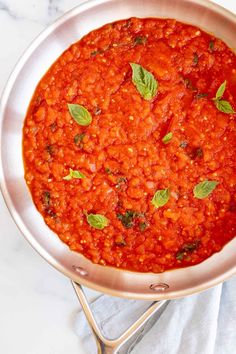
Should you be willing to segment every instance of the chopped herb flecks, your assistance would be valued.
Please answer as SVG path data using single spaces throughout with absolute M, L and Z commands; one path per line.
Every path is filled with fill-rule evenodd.
M 49 191 L 45 191 L 44 193 L 43 191 L 42 200 L 44 207 L 47 207 L 45 208 L 49 207 L 51 198 L 50 192 Z
M 56 214 L 53 209 L 53 207 L 51 201 L 51 193 L 48 191 L 44 191 L 42 195 L 42 201 L 46 215 L 50 216 L 52 218 L 56 218 L 57 215 Z
M 186 148 L 188 146 L 188 142 L 186 141 L 182 141 L 179 146 L 182 148 Z
M 91 57 L 93 57 L 97 55 L 98 54 L 100 54 L 104 52 L 104 50 L 99 49 L 97 50 L 93 50 L 95 51 L 91 52 Z
M 209 95 L 206 93 L 199 93 L 195 95 L 195 99 L 201 99 L 206 97 Z
M 50 154 L 48 155 L 53 155 L 54 151 L 54 149 L 53 145 L 46 145 L 46 151 Z
M 187 150 L 187 154 L 190 158 L 190 159 L 194 160 L 198 158 L 202 158 L 203 156 L 203 151 L 201 147 L 195 147 L 191 148 L 188 152 Z
M 215 44 L 213 40 L 212 39 L 209 43 L 209 49 L 211 53 L 212 51 L 213 53 L 214 49 Z
M 51 208 L 47 208 L 49 209 L 46 209 L 46 213 L 52 218 L 56 218 L 57 215 L 56 214 Z
M 183 245 L 181 249 L 177 252 L 176 257 L 177 260 L 183 260 L 185 258 L 191 253 L 199 247 L 200 242 L 199 240 L 195 240 L 195 241 L 191 243 L 187 243 Z
M 100 107 L 96 107 L 93 112 L 95 116 L 96 115 L 100 115 L 102 111 Z
M 200 147 L 196 149 L 196 157 L 201 158 L 203 157 L 203 152 L 202 147 L 201 149 Z
M 128 228 L 132 228 L 134 225 L 134 219 L 139 217 L 143 217 L 143 214 L 132 210 L 129 210 L 125 212 L 125 214 L 118 213 L 117 216 L 118 219 L 120 220 L 124 227 Z
M 142 231 L 142 232 L 146 230 L 147 226 L 148 226 L 146 222 L 140 222 L 139 227 L 140 231 Z
M 112 172 L 110 168 L 108 166 L 107 168 L 106 166 L 105 171 L 108 175 L 112 174 Z
M 119 247 L 123 247 L 126 246 L 126 242 L 124 238 L 122 237 L 124 236 L 119 236 L 117 237 L 116 237 L 115 241 L 115 245 Z
M 192 82 L 189 78 L 185 78 L 184 80 L 184 84 L 186 88 L 194 92 L 198 91 L 197 90 L 197 88 L 193 86 Z
M 196 65 L 198 64 L 199 58 L 197 53 L 194 53 L 193 58 L 193 64 Z
M 83 146 L 83 143 L 82 143 L 84 136 L 85 138 L 85 133 L 81 133 L 83 134 L 76 134 L 74 138 L 74 141 L 75 145 L 79 145 L 82 149 Z
M 127 178 L 125 177 L 119 177 L 117 180 L 116 188 L 119 189 L 120 189 L 122 185 L 123 185 L 127 182 Z
M 139 36 L 135 37 L 134 41 L 134 45 L 145 44 L 147 41 L 147 37 L 143 36 Z
M 55 132 L 57 128 L 57 123 L 55 122 L 50 125 L 50 130 L 53 132 Z

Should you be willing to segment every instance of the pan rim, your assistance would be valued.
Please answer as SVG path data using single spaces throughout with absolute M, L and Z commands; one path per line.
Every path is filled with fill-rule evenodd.
M 36 251 L 49 263 L 55 268 L 66 276 L 76 282 L 79 279 L 83 285 L 98 291 L 112 295 L 116 295 L 127 298 L 153 300 L 172 299 L 190 295 L 205 290 L 218 284 L 236 274 L 236 265 L 229 270 L 214 278 L 209 281 L 204 282 L 199 286 L 194 286 L 187 289 L 170 292 L 168 294 L 162 293 L 155 293 L 151 294 L 143 293 L 136 293 L 125 291 L 118 294 L 118 291 L 110 288 L 98 285 L 81 277 L 75 275 L 73 272 L 66 269 L 47 251 L 41 246 L 27 228 L 17 211 L 14 205 L 6 184 L 3 162 L 1 157 L 2 155 L 2 147 L 0 143 L 0 188 L 7 207 L 15 223 L 25 238 Z M 99 3 L 107 3 L 112 0 L 89 0 L 84 2 L 67 12 L 46 28 L 31 42 L 18 61 L 13 70 L 7 82 L 2 94 L 0 102 L 0 137 L 3 133 L 2 125 L 3 126 L 4 109 L 10 93 L 21 70 L 24 66 L 27 60 L 38 46 L 46 38 L 57 28 L 63 23 L 80 12 L 88 9 Z M 184 0 L 186 1 L 199 4 L 211 9 L 230 19 L 235 22 L 236 20 L 236 16 L 231 12 L 216 4 L 206 0 Z

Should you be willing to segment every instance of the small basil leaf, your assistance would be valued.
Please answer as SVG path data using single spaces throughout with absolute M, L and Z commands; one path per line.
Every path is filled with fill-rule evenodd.
M 195 186 L 193 190 L 194 196 L 195 198 L 199 199 L 203 199 L 209 196 L 216 187 L 217 186 L 219 182 L 215 181 L 210 181 L 206 180 L 202 182 L 201 182 Z
M 130 63 L 132 70 L 132 81 L 133 83 L 136 87 L 141 96 L 146 100 L 150 100 L 156 95 L 158 87 L 158 83 L 156 79 L 154 78 L 153 74 L 148 71 L 140 65 L 135 63 Z
M 91 114 L 90 114 L 86 108 L 80 105 L 76 104 L 68 104 L 68 108 L 71 116 L 79 125 L 84 126 L 91 124 L 92 120 Z
M 225 91 L 226 87 L 226 85 L 227 81 L 225 80 L 220 86 L 217 91 L 216 94 L 215 99 L 218 100 L 216 99 L 221 99 Z
M 70 168 L 69 173 L 67 176 L 63 177 L 64 180 L 70 180 L 74 178 L 77 179 L 83 179 L 87 177 L 84 174 L 77 170 L 74 170 Z
M 151 203 L 157 208 L 164 206 L 168 201 L 170 196 L 169 188 L 161 190 L 156 191 L 156 192 L 153 197 Z
M 164 144 L 168 144 L 172 138 L 173 137 L 173 133 L 171 132 L 167 133 L 162 139 L 162 141 Z
M 107 218 L 104 216 L 100 214 L 87 214 L 87 220 L 88 224 L 96 229 L 100 229 L 100 230 L 107 226 L 108 226 L 109 222 Z
M 231 114 L 235 113 L 235 112 L 232 107 L 230 103 L 228 101 L 219 99 L 220 100 L 216 99 L 218 100 L 215 100 L 215 104 L 217 109 L 222 112 L 224 113 Z

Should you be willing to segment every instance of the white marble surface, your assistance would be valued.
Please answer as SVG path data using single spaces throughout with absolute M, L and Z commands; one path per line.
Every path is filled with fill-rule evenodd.
M 3 200 L 0 195 L 0 323 L 0 353 L 5 354 L 80 354 L 84 352 L 78 338 L 75 333 L 74 320 L 79 307 L 69 281 L 46 263 L 26 242 L 11 219 Z M 37 34 L 56 18 L 82 1 L 74 0 L 0 0 L 0 94 L 9 75 L 20 55 Z M 216 1 L 236 13 L 236 0 L 218 0 Z M 89 290 L 89 296 L 94 297 L 95 293 Z

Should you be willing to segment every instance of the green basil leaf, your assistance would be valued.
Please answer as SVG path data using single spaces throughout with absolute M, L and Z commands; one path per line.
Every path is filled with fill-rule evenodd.
M 222 100 L 222 97 L 225 91 L 227 82 L 226 79 L 220 86 L 217 91 L 216 94 L 215 98 L 213 98 L 213 100 L 217 109 L 222 112 L 228 114 L 232 114 L 236 113 L 229 102 L 225 100 Z
M 167 133 L 162 139 L 162 141 L 164 144 L 168 144 L 172 138 L 173 137 L 173 133 L 171 132 Z
M 194 196 L 195 198 L 199 199 L 203 199 L 209 196 L 216 187 L 217 186 L 219 182 L 215 181 L 210 181 L 206 180 L 202 182 L 201 182 L 195 186 L 193 190 Z
M 217 109 L 222 112 L 225 113 L 230 114 L 234 114 L 235 112 L 231 105 L 228 101 L 219 99 L 217 99 L 216 101 L 215 99 L 215 104 Z
M 156 95 L 158 87 L 158 83 L 156 79 L 154 78 L 153 74 L 148 71 L 140 65 L 135 63 L 130 63 L 132 70 L 132 81 L 133 83 L 136 87 L 141 96 L 146 100 L 150 100 Z
M 67 176 L 63 177 L 64 180 L 70 180 L 74 178 L 77 179 L 83 179 L 87 177 L 84 174 L 77 170 L 74 170 L 70 168 L 69 173 Z
M 79 125 L 84 126 L 90 125 L 92 121 L 92 117 L 91 115 L 86 108 L 80 105 L 76 104 L 68 104 L 68 108 L 71 116 Z
M 87 221 L 89 225 L 97 229 L 101 229 L 100 230 L 109 225 L 109 220 L 104 216 L 100 214 L 87 214 Z
M 170 195 L 169 188 L 161 190 L 159 190 L 155 193 L 151 202 L 156 208 L 162 207 L 163 206 L 168 202 Z
M 227 82 L 226 79 L 220 86 L 217 91 L 216 94 L 215 98 L 216 100 L 219 99 L 217 100 L 221 99 L 225 91 Z

